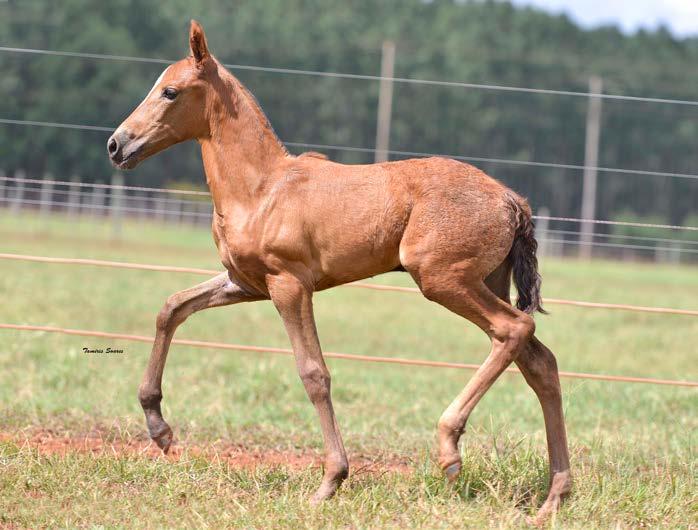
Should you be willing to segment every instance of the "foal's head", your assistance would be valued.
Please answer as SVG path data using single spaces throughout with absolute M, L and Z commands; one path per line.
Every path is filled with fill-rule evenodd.
M 125 121 L 120 125 L 109 139 L 107 145 L 108 154 L 113 164 L 122 169 L 131 169 L 141 161 L 174 144 L 191 139 L 200 139 L 209 135 L 209 109 L 214 104 L 210 89 L 218 77 L 216 60 L 210 54 L 203 29 L 198 22 L 192 20 L 189 35 L 191 55 L 167 67 L 162 73 L 146 97 Z

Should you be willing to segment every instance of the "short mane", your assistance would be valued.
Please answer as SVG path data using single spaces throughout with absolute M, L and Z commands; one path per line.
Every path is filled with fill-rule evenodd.
M 223 71 L 227 74 L 234 85 L 245 98 L 251 109 L 255 113 L 263 127 L 277 142 L 282 148 L 285 154 L 289 154 L 288 150 L 276 133 L 268 118 L 262 109 L 257 99 L 251 91 L 220 63 L 217 63 L 222 67 Z

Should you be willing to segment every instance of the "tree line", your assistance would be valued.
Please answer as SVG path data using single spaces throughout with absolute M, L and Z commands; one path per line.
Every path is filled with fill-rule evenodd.
M 114 0 L 107 2 L 76 0 L 19 2 L 0 2 L 0 42 L 2 46 L 169 59 L 180 59 L 187 51 L 188 20 L 195 17 L 204 24 L 212 51 L 223 63 L 379 75 L 383 39 L 392 39 L 396 45 L 395 76 L 400 77 L 586 92 L 589 76 L 601 76 L 606 93 L 698 101 L 698 38 L 676 38 L 665 28 L 626 34 L 612 26 L 584 30 L 564 15 L 552 15 L 536 9 L 515 7 L 506 1 L 404 0 L 267 0 L 263 2 L 211 0 Z M 394 87 L 390 148 L 394 150 L 577 165 L 584 163 L 585 122 L 588 100 L 584 97 L 398 83 Z M 142 98 L 165 66 L 158 64 L 0 52 L 0 118 L 115 127 Z M 234 74 L 253 91 L 283 141 L 371 148 L 375 143 L 378 85 L 376 81 L 306 76 L 231 68 Z M 603 100 L 599 166 L 689 174 L 698 174 L 698 106 L 617 100 Z M 19 167 L 35 178 L 50 172 L 57 179 L 78 175 L 85 181 L 107 181 L 112 172 L 103 148 L 109 133 L 0 124 L 0 168 L 9 174 Z M 597 218 L 633 218 L 679 224 L 698 221 L 698 180 L 608 172 L 599 173 Z M 578 216 L 583 172 L 572 168 L 552 168 L 487 161 L 474 163 L 529 198 L 535 210 L 547 206 L 553 215 Z M 180 145 L 127 175 L 128 184 L 159 186 L 175 183 L 204 183 L 196 144 Z M 330 149 L 331 158 L 350 163 L 371 162 L 372 153 Z

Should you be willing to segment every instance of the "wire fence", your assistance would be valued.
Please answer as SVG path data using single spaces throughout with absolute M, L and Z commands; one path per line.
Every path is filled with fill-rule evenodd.
M 148 187 L 74 181 L 56 180 L 50 178 L 38 179 L 0 175 L 0 182 L 11 182 L 21 184 L 52 185 L 73 188 L 91 188 L 113 190 L 121 190 L 165 194 L 190 195 L 194 196 L 211 197 L 210 192 L 195 190 L 190 190 Z M 533 219 L 565 222 L 603 224 L 607 225 L 675 230 L 698 231 L 698 226 L 675 225 L 651 223 L 631 222 L 610 220 L 586 219 L 581 218 L 540 215 L 534 215 Z M 13 188 L 5 184 L 0 185 L 0 189 L 9 190 Z M 52 193 L 65 193 L 57 190 Z
M 228 63 L 224 65 L 233 70 L 247 70 L 280 74 L 374 81 L 389 81 L 397 83 L 527 93 L 615 100 L 660 104 L 698 106 L 698 100 L 690 100 L 603 93 L 560 90 L 532 87 L 523 87 L 488 84 L 468 83 L 455 81 L 357 74 L 339 72 L 233 64 Z M 515 159 L 457 155 L 416 151 L 387 150 L 393 157 L 405 157 L 444 156 L 465 161 L 538 167 L 557 169 L 616 173 L 630 175 L 698 179 L 698 174 L 586 165 Z M 150 63 L 168 65 L 177 61 L 168 59 L 137 56 L 2 46 L 0 52 L 9 53 L 53 56 L 69 58 Z M 106 132 L 112 131 L 113 127 L 84 124 L 79 124 L 0 118 L 0 123 L 29 126 L 53 127 Z M 374 153 L 375 147 L 352 146 L 296 142 L 285 142 L 290 147 L 336 151 Z M 564 245 L 570 245 L 570 241 L 556 241 Z M 652 225 L 656 228 L 663 228 L 671 225 Z M 638 246 L 633 250 L 651 250 Z M 593 242 L 586 242 L 587 245 L 601 246 Z M 610 242 L 604 246 L 613 246 Z M 584 223 L 588 226 L 594 223 Z
M 163 272 L 187 273 L 211 276 L 219 273 L 219 271 L 197 268 L 118 262 L 100 260 L 8 254 L 0 254 L 0 259 L 40 262 L 44 263 L 97 266 Z M 417 366 L 476 370 L 481 365 L 475 364 L 392 357 L 362 355 L 332 352 L 324 352 L 325 357 L 364 362 L 397 364 L 407 366 Z M 155 338 L 138 335 L 37 325 L 0 323 L 0 329 L 24 331 L 35 331 L 136 341 L 151 343 Z M 698 387 L 698 381 L 675 380 L 618 375 L 584 373 L 560 371 L 559 375 L 564 378 L 572 378 L 613 382 L 636 383 L 684 387 Z M 698 311 L 681 309 L 610 304 L 546 298 L 543 302 L 551 304 L 571 305 L 581 307 L 692 316 L 698 316 Z M 293 355 L 293 351 L 285 348 L 211 342 L 183 339 L 174 339 L 172 344 L 211 348 L 253 352 L 263 352 L 287 355 Z M 345 286 L 367 289 L 411 293 L 420 293 L 416 288 L 393 286 L 356 282 Z M 518 369 L 510 368 L 506 372 L 517 373 Z
M 627 227 L 643 229 L 698 231 L 698 227 L 656 223 L 645 223 L 544 215 L 541 211 L 535 218 L 544 222 L 540 240 L 543 253 L 558 255 L 572 254 L 578 248 L 580 255 L 589 255 L 583 247 L 596 248 L 596 255 L 662 261 L 681 262 L 679 255 L 691 260 L 698 252 L 691 246 L 696 243 L 686 238 L 660 238 L 654 235 L 595 232 L 592 226 Z M 252 65 L 224 64 L 230 69 L 257 71 L 279 74 L 373 81 L 389 81 L 396 83 L 579 97 L 583 97 L 660 104 L 698 106 L 698 101 L 591 92 L 584 92 L 461 82 L 455 81 L 369 75 Z M 98 204 L 100 197 L 94 197 L 89 204 L 76 204 L 77 194 L 63 191 L 69 200 L 45 204 L 46 198 L 3 197 L 0 201 L 0 205 L 23 205 L 46 207 L 51 210 L 106 212 L 124 212 L 136 215 L 170 219 L 189 219 L 196 223 L 206 224 L 212 213 L 210 208 L 200 212 L 200 206 L 187 207 L 187 202 L 169 198 L 137 197 L 122 199 L 132 204 Z M 469 162 L 489 163 L 560 170 L 589 171 L 642 177 L 647 176 L 696 180 L 698 174 L 638 169 L 585 164 L 572 164 L 520 159 L 472 156 L 392 149 L 385 151 L 396 158 L 442 156 Z M 159 58 L 14 47 L 0 47 L 0 52 L 52 56 L 69 58 L 150 63 L 168 65 L 176 61 Z M 25 126 L 60 128 L 111 133 L 113 127 L 96 125 L 0 118 L 0 123 Z M 346 152 L 375 153 L 375 147 L 325 144 L 287 141 L 286 146 L 292 148 Z M 154 188 L 134 186 L 120 186 L 122 190 L 162 193 Z M 166 193 L 178 194 L 209 195 L 202 191 L 173 190 Z M 581 224 L 582 231 L 563 230 L 564 223 Z M 94 188 L 116 189 L 103 184 Z M 26 179 L 25 182 L 38 182 L 40 179 Z M 551 227 L 548 222 L 558 223 Z M 78 186 L 89 186 L 87 182 Z
M 212 206 L 206 203 L 173 199 L 151 198 L 129 198 L 135 206 L 129 206 L 127 197 L 121 200 L 126 204 L 97 204 L 81 201 L 62 201 L 4 197 L 0 197 L 0 207 L 7 206 L 17 208 L 21 206 L 47 207 L 53 213 L 62 212 L 72 215 L 81 215 L 86 211 L 91 215 L 110 215 L 116 212 L 131 214 L 137 218 L 146 218 L 182 222 L 186 221 L 196 226 L 209 227 L 212 220 Z M 630 236 L 615 234 L 593 233 L 595 238 L 625 239 L 661 243 L 669 243 L 673 246 L 645 245 L 622 242 L 591 241 L 587 242 L 578 240 L 583 232 L 577 230 L 551 230 L 537 238 L 541 248 L 540 256 L 564 254 L 553 250 L 551 245 L 588 245 L 616 249 L 639 250 L 655 253 L 663 252 L 685 254 L 698 254 L 698 248 L 685 248 L 685 245 L 698 245 L 698 241 L 667 238 L 656 238 L 645 236 Z M 555 238 L 546 237 L 550 235 L 573 236 L 573 239 Z M 187 205 L 193 205 L 194 211 L 187 211 Z M 148 202 L 154 203 L 157 207 L 147 207 Z M 162 207 L 162 203 L 171 203 Z
M 426 360 L 397 357 L 373 356 L 335 352 L 323 352 L 323 357 L 362 362 L 394 364 L 408 366 L 477 370 L 481 365 L 476 364 Z M 107 338 L 150 343 L 154 342 L 154 337 L 130 334 L 47 326 L 0 323 L 0 329 L 57 333 L 69 335 Z M 676 380 L 617 375 L 557 371 L 560 377 L 567 378 L 612 382 L 635 383 L 697 388 L 698 381 Z M 285 348 L 246 345 L 185 339 L 172 339 L 172 344 L 187 346 L 261 353 L 270 353 L 293 356 L 293 350 Z M 505 373 L 521 373 L 517 368 L 506 368 Z
M 68 258 L 4 253 L 0 253 L 0 260 L 11 260 L 37 262 L 53 264 L 97 266 L 102 267 L 131 269 L 161 272 L 187 273 L 200 275 L 213 276 L 221 273 L 220 270 L 148 264 L 79 258 Z M 698 310 L 628 305 L 549 298 L 543 298 L 544 304 L 554 304 L 576 306 L 580 307 L 641 312 L 690 316 L 698 316 Z M 341 286 L 377 290 L 420 294 L 420 289 L 413 287 L 409 287 L 385 285 L 362 282 L 352 282 Z
M 49 184 L 54 185 L 76 187 L 83 187 L 107 189 L 111 190 L 116 189 L 123 190 L 149 192 L 159 193 L 176 194 L 193 195 L 210 197 L 210 192 L 193 190 L 185 190 L 135 186 L 73 181 L 55 180 L 49 178 L 41 179 L 37 179 L 18 177 L 12 177 L 1 175 L 0 181 L 8 181 L 35 184 L 44 185 Z
M 197 226 L 210 226 L 213 209 L 208 192 L 193 190 L 175 190 L 118 184 L 90 183 L 79 182 L 75 179 L 70 181 L 56 180 L 52 178 L 40 179 L 0 176 L 0 208 L 4 207 L 16 215 L 23 210 L 36 210 L 44 216 L 49 213 L 62 213 L 72 217 L 78 221 L 85 215 L 90 218 L 99 217 L 111 219 L 118 231 L 124 217 L 140 219 L 148 219 L 172 223 L 187 223 Z M 121 174 L 114 174 L 114 181 L 123 181 Z
M 632 101 L 637 102 L 691 106 L 698 106 L 698 101 L 653 97 L 648 97 L 617 94 L 594 94 L 586 92 L 489 84 L 469 83 L 463 82 L 400 77 L 394 77 L 301 69 L 297 69 L 225 63 L 225 67 L 234 70 L 244 70 L 293 75 L 373 81 L 390 81 L 396 83 L 475 89 L 495 91 L 515 92 L 590 98 L 595 97 L 611 100 Z M 43 49 L 36 49 L 2 46 L 0 52 L 46 55 L 77 58 L 162 64 L 167 65 L 175 63 L 175 60 L 132 56 L 66 51 Z
M 211 197 L 210 192 L 195 190 L 190 190 L 148 187 L 74 181 L 56 180 L 50 178 L 38 179 L 0 175 L 0 182 L 10 182 L 20 184 L 34 184 L 42 186 L 48 185 L 75 188 L 87 188 L 144 192 L 155 194 L 190 195 L 194 196 Z M 588 223 L 631 227 L 664 229 L 673 230 L 698 231 L 698 226 L 675 225 L 652 223 L 631 222 L 610 220 L 590 219 L 585 219 L 573 217 L 567 217 L 540 215 L 534 215 L 533 219 L 577 223 Z M 6 184 L 0 184 L 0 190 L 11 190 L 14 188 Z M 68 192 L 56 190 L 51 193 L 59 194 Z M 156 199 L 163 201 L 173 201 L 170 199 Z M 193 203 L 195 201 L 179 201 Z
M 49 213 L 64 213 L 79 220 L 84 215 L 90 218 L 99 217 L 112 219 L 118 232 L 123 216 L 167 222 L 187 223 L 208 228 L 212 220 L 213 209 L 209 192 L 197 190 L 185 190 L 114 184 L 81 182 L 77 180 L 57 180 L 49 176 L 44 179 L 27 178 L 20 176 L 0 176 L 0 208 L 5 208 L 16 214 L 23 210 L 37 209 L 43 216 Z M 539 221 L 538 236 L 541 255 L 562 256 L 566 254 L 565 248 L 572 248 L 587 245 L 615 252 L 634 252 L 633 257 L 661 261 L 677 262 L 680 255 L 688 259 L 697 254 L 698 239 L 693 238 L 693 233 L 698 232 L 698 227 L 563 217 L 535 215 L 535 219 Z M 656 237 L 649 235 L 617 233 L 594 232 L 590 241 L 582 241 L 583 231 L 549 227 L 550 220 L 559 225 L 593 223 L 613 229 L 624 227 L 636 229 L 655 229 L 670 230 L 682 237 Z M 120 181 L 120 174 L 115 174 L 114 181 Z
M 210 220 L 210 203 L 171 197 L 167 195 L 209 196 L 207 192 L 191 190 L 174 190 L 117 184 L 90 183 L 2 176 L 0 203 L 16 208 L 27 206 L 79 213 L 83 210 L 114 213 L 125 212 L 141 215 L 189 217 Z M 249 65 L 225 64 L 231 70 L 248 70 L 281 74 L 374 81 L 388 80 L 396 83 L 573 97 L 578 97 L 698 107 L 698 101 L 614 94 L 595 94 L 573 91 L 400 77 L 393 77 Z M 573 170 L 592 170 L 606 173 L 687 179 L 698 179 L 698 174 L 558 163 L 542 161 L 443 154 L 414 151 L 387 150 L 394 157 L 445 156 L 463 161 Z M 73 258 L 58 258 L 12 254 L 0 254 L 0 259 L 76 265 L 88 265 L 142 270 L 212 275 L 220 271 L 194 268 Z M 678 245 L 697 245 L 698 241 L 616 234 L 594 234 L 601 238 L 672 244 L 670 247 L 602 241 L 590 241 L 585 244 L 642 251 L 698 253 L 698 249 Z M 0 47 L 0 52 L 163 64 L 172 64 L 172 60 L 143 57 L 10 47 Z M 358 361 L 445 368 L 477 369 L 480 365 L 391 357 L 369 356 L 326 351 L 325 357 Z M 591 308 L 689 316 L 698 316 L 698 310 L 638 306 L 546 298 L 545 303 Z M 45 332 L 151 342 L 154 337 L 108 332 L 23 324 L 1 323 L 0 329 Z M 695 232 L 698 227 L 537 215 L 536 219 L 544 222 L 571 223 L 588 223 L 599 225 Z M 561 377 L 606 381 L 640 383 L 689 387 L 698 387 L 698 382 L 599 374 L 591 374 L 560 371 Z M 111 133 L 113 127 L 97 125 L 14 119 L 2 116 L 0 123 L 8 125 L 57 128 Z M 172 343 L 190 346 L 292 355 L 292 349 L 176 339 Z M 304 149 L 373 153 L 376 148 L 285 141 L 288 147 Z M 558 245 L 580 244 L 579 240 L 567 240 L 568 235 L 577 239 L 581 232 L 547 227 L 540 243 Z M 416 288 L 391 286 L 357 282 L 346 287 L 413 293 L 420 291 Z M 187 207 L 198 208 L 203 204 L 209 211 L 187 211 Z M 46 190 L 47 185 L 69 188 L 65 190 Z M 519 372 L 511 367 L 507 372 Z M 27 188 L 27 184 L 41 187 Z M 55 201 L 56 196 L 66 200 Z
M 211 219 L 211 213 L 205 213 L 192 211 L 170 210 L 156 208 L 140 207 L 121 205 L 89 204 L 77 202 L 44 201 L 40 200 L 23 199 L 19 200 L 8 198 L 0 198 L 0 203 L 18 204 L 40 206 L 51 206 L 53 210 L 64 208 L 68 211 L 75 211 L 85 209 L 92 210 L 129 212 L 142 214 L 175 215 L 181 217 L 194 217 L 204 219 L 208 221 Z M 183 201 L 176 201 L 182 204 L 187 204 Z M 211 224 L 207 222 L 206 225 Z
M 445 157 L 468 162 L 503 164 L 558 169 L 582 170 L 591 169 L 600 172 L 637 175 L 642 176 L 670 177 L 688 179 L 698 179 L 698 174 L 644 170 L 628 168 L 619 168 L 600 166 L 588 166 L 576 164 L 569 164 L 501 158 L 471 156 L 415 151 L 396 150 L 388 149 L 386 153 L 398 157 Z M 0 123 L 12 125 L 34 126 L 105 132 L 113 132 L 116 127 L 96 126 L 92 125 L 0 118 Z M 284 141 L 283 143 L 288 147 L 329 151 L 374 153 L 376 148 L 325 144 Z

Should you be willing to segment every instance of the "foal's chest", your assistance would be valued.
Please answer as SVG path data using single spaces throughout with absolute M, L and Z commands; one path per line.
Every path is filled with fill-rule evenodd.
M 244 227 L 233 227 L 217 214 L 213 224 L 213 235 L 222 264 L 230 272 L 231 276 L 242 284 L 251 287 L 266 294 L 266 285 L 265 278 L 268 270 L 262 257 L 258 239 Z

